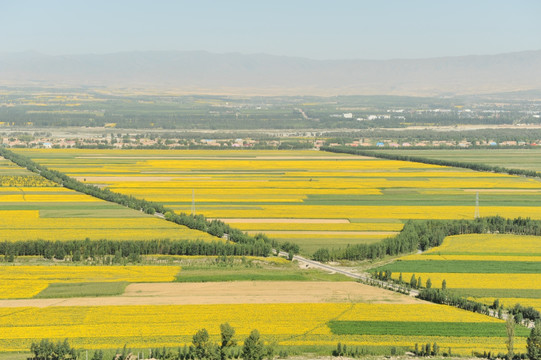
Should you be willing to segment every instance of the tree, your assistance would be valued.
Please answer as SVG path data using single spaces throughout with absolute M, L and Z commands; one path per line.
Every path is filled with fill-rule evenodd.
M 412 276 L 410 280 L 410 286 L 413 288 L 415 288 L 417 284 L 416 277 L 415 279 L 415 274 L 412 274 Z
M 212 343 L 210 342 L 209 335 L 206 329 L 201 329 L 193 336 L 192 341 L 194 348 L 195 357 L 198 359 L 209 359 L 212 352 Z
M 233 338 L 235 334 L 235 330 L 228 324 L 230 323 L 225 323 L 220 325 L 221 334 L 220 357 L 223 360 L 227 359 L 227 349 L 231 347 L 236 345 L 236 341 Z
M 440 349 L 438 344 L 435 342 L 434 341 L 433 348 L 433 354 L 436 356 L 440 355 L 439 354 Z
M 442 290 L 446 290 L 447 286 L 447 284 L 445 278 L 442 282 Z
M 426 356 L 430 356 L 431 354 L 431 344 L 429 343 L 428 342 L 425 346 L 424 355 Z
M 92 360 L 103 360 L 104 354 L 102 350 L 96 350 L 93 355 L 91 359 Z
M 58 360 L 77 359 L 77 353 L 75 349 L 71 348 L 69 344 L 67 338 L 62 342 L 53 343 L 47 339 L 43 339 L 38 343 L 32 343 L 30 349 L 34 354 L 34 359 L 41 360 Z
M 515 322 L 513 316 L 510 315 L 507 317 L 506 324 L 507 339 L 506 343 L 508 351 L 508 357 L 509 359 L 513 359 L 514 353 L 514 346 L 515 326 Z
M 521 312 L 519 312 L 514 315 L 514 321 L 519 324 L 521 324 L 523 320 L 523 313 Z
M 431 279 L 429 279 L 431 278 L 427 279 L 426 286 L 427 289 L 430 289 L 432 285 Z
M 312 255 L 312 259 L 321 262 L 328 262 L 330 259 L 330 253 L 328 249 L 326 248 L 320 248 Z
M 527 354 L 530 360 L 541 360 L 541 322 L 537 321 L 534 327 L 531 331 L 529 336 L 527 339 Z
M 242 355 L 243 359 L 248 360 L 261 360 L 265 356 L 264 345 L 263 341 L 260 338 L 260 333 L 255 329 L 251 331 L 249 336 L 245 339 L 242 351 Z

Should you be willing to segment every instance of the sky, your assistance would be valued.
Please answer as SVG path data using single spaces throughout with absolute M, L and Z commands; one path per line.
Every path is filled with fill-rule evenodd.
M 261 53 L 317 59 L 386 59 L 495 54 L 531 50 L 541 50 L 541 1 L 537 0 L 309 0 L 190 0 L 46 0 L 0 0 L 0 53 L 34 51 L 51 55 L 112 53 L 124 51 L 206 51 L 216 53 L 237 52 L 247 54 Z

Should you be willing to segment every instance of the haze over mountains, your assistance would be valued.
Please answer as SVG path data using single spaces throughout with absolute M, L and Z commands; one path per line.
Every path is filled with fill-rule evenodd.
M 494 55 L 451 57 L 423 59 L 371 60 L 316 60 L 260 54 L 246 55 L 235 53 L 221 54 L 173 51 L 167 52 L 127 52 L 98 55 L 77 55 L 51 56 L 33 52 L 0 54 L 0 86 L 103 86 L 119 88 L 151 88 L 181 92 L 268 95 L 332 95 L 363 94 L 436 96 L 541 90 L 541 50 Z

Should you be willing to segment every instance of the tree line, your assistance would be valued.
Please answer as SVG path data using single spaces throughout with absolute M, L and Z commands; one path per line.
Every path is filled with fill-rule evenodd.
M 178 347 L 177 352 L 167 348 L 149 350 L 149 358 L 161 360 L 220 360 L 237 359 L 252 360 L 273 359 L 275 355 L 275 346 L 271 344 L 265 344 L 257 329 L 252 330 L 249 335 L 245 338 L 242 346 L 238 346 L 235 337 L 235 329 L 227 323 L 220 324 L 220 340 L 217 344 L 211 340 L 208 331 L 204 328 L 199 330 L 193 335 L 191 344 L 182 348 Z M 81 351 L 70 346 L 67 339 L 55 343 L 46 338 L 38 342 L 32 342 L 30 349 L 34 356 L 30 360 L 74 360 L 82 358 Z M 121 351 L 117 350 L 112 360 L 134 360 L 140 358 L 140 354 L 135 354 L 125 346 Z M 104 360 L 104 352 L 101 350 L 96 350 L 90 360 Z
M 0 242 L 0 254 L 4 255 L 3 261 L 13 262 L 16 256 L 41 256 L 47 259 L 68 260 L 76 262 L 89 260 L 106 264 L 119 264 L 128 262 L 139 263 L 141 255 L 192 255 L 245 256 L 268 256 L 270 252 L 269 245 L 261 241 L 251 244 L 243 244 L 220 241 L 184 240 L 157 239 L 151 240 L 109 240 L 105 239 L 95 240 L 86 239 L 84 240 L 56 241 L 43 240 L 9 241 Z
M 415 162 L 436 165 L 453 167 L 464 168 L 479 171 L 499 173 L 504 173 L 512 175 L 519 175 L 533 177 L 541 177 L 541 174 L 533 170 L 519 169 L 515 169 L 485 164 L 471 163 L 460 161 L 447 160 L 405 155 L 383 152 L 360 149 L 348 147 L 321 147 L 320 150 L 336 153 L 345 153 L 355 155 L 369 156 L 374 157 L 395 160 Z
M 467 220 L 410 220 L 406 222 L 400 233 L 394 237 L 384 239 L 380 242 L 369 244 L 359 244 L 337 249 L 319 248 L 312 256 L 313 260 L 325 262 L 332 260 L 370 260 L 382 258 L 389 255 L 394 256 L 419 250 L 424 251 L 431 247 L 439 246 L 446 236 L 468 234 L 499 233 L 541 236 L 541 221 L 524 218 L 507 219 L 497 216 Z
M 67 188 L 101 199 L 106 201 L 113 202 L 132 209 L 150 214 L 154 214 L 159 213 L 164 215 L 165 220 L 197 230 L 203 231 L 217 237 L 222 237 L 226 236 L 228 240 L 243 245 L 243 251 L 247 251 L 252 254 L 260 254 L 257 256 L 266 256 L 270 255 L 272 247 L 281 248 L 279 243 L 270 239 L 266 236 L 262 234 L 251 236 L 219 220 L 208 221 L 203 215 L 190 215 L 183 213 L 177 214 L 172 210 L 158 203 L 136 198 L 132 196 L 118 193 L 89 184 L 85 184 L 70 177 L 58 171 L 49 169 L 33 161 L 25 156 L 14 153 L 4 148 L 0 148 L 0 155 L 22 167 L 23 167 Z M 197 247 L 202 251 L 208 248 L 212 249 L 213 247 L 198 245 Z M 212 253 L 206 254 L 200 252 L 198 255 L 216 255 Z M 184 244 L 184 241 L 177 241 L 178 244 Z

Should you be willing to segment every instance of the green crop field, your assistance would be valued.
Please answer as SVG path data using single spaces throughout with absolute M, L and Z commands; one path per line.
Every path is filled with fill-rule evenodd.
M 476 261 L 460 260 L 438 261 L 431 261 L 413 260 L 411 261 L 398 261 L 390 265 L 387 265 L 377 270 L 385 269 L 396 273 L 403 272 L 413 272 L 428 273 L 432 272 L 443 273 L 510 273 L 521 274 L 519 273 L 532 274 L 541 273 L 541 262 L 517 261 Z
M 92 282 L 88 283 L 52 283 L 44 290 L 38 294 L 33 298 L 59 298 L 82 297 L 92 297 L 111 296 L 120 295 L 124 293 L 126 286 L 130 283 L 126 282 Z
M 491 337 L 506 336 L 506 331 L 505 324 L 501 323 L 484 323 L 420 322 L 410 321 L 406 322 L 392 321 L 330 321 L 329 326 L 334 334 L 343 335 L 353 335 L 357 334 L 376 335 L 392 335 L 435 336 L 470 337 L 474 336 L 481 337 Z M 529 330 L 525 328 L 517 328 L 516 336 L 525 337 L 529 335 Z
M 452 293 L 492 306 L 496 298 L 507 307 L 511 307 L 518 303 L 524 306 L 531 306 L 541 311 L 541 255 L 541 236 L 533 236 L 498 234 L 470 234 L 452 236 L 445 238 L 441 246 L 432 248 L 424 253 L 405 256 L 393 263 L 379 267 L 377 271 L 392 271 L 392 277 L 397 280 L 401 275 L 404 282 L 409 282 L 413 274 L 417 278 L 421 278 L 423 288 L 429 278 L 433 287 L 440 288 L 444 279 Z M 460 253 L 459 249 L 467 250 Z
M 429 158 L 472 163 L 481 164 L 485 164 L 502 167 L 530 170 L 541 172 L 541 148 L 515 149 L 490 148 L 486 149 L 441 149 L 413 150 L 403 149 L 390 151 L 382 150 L 389 153 Z

